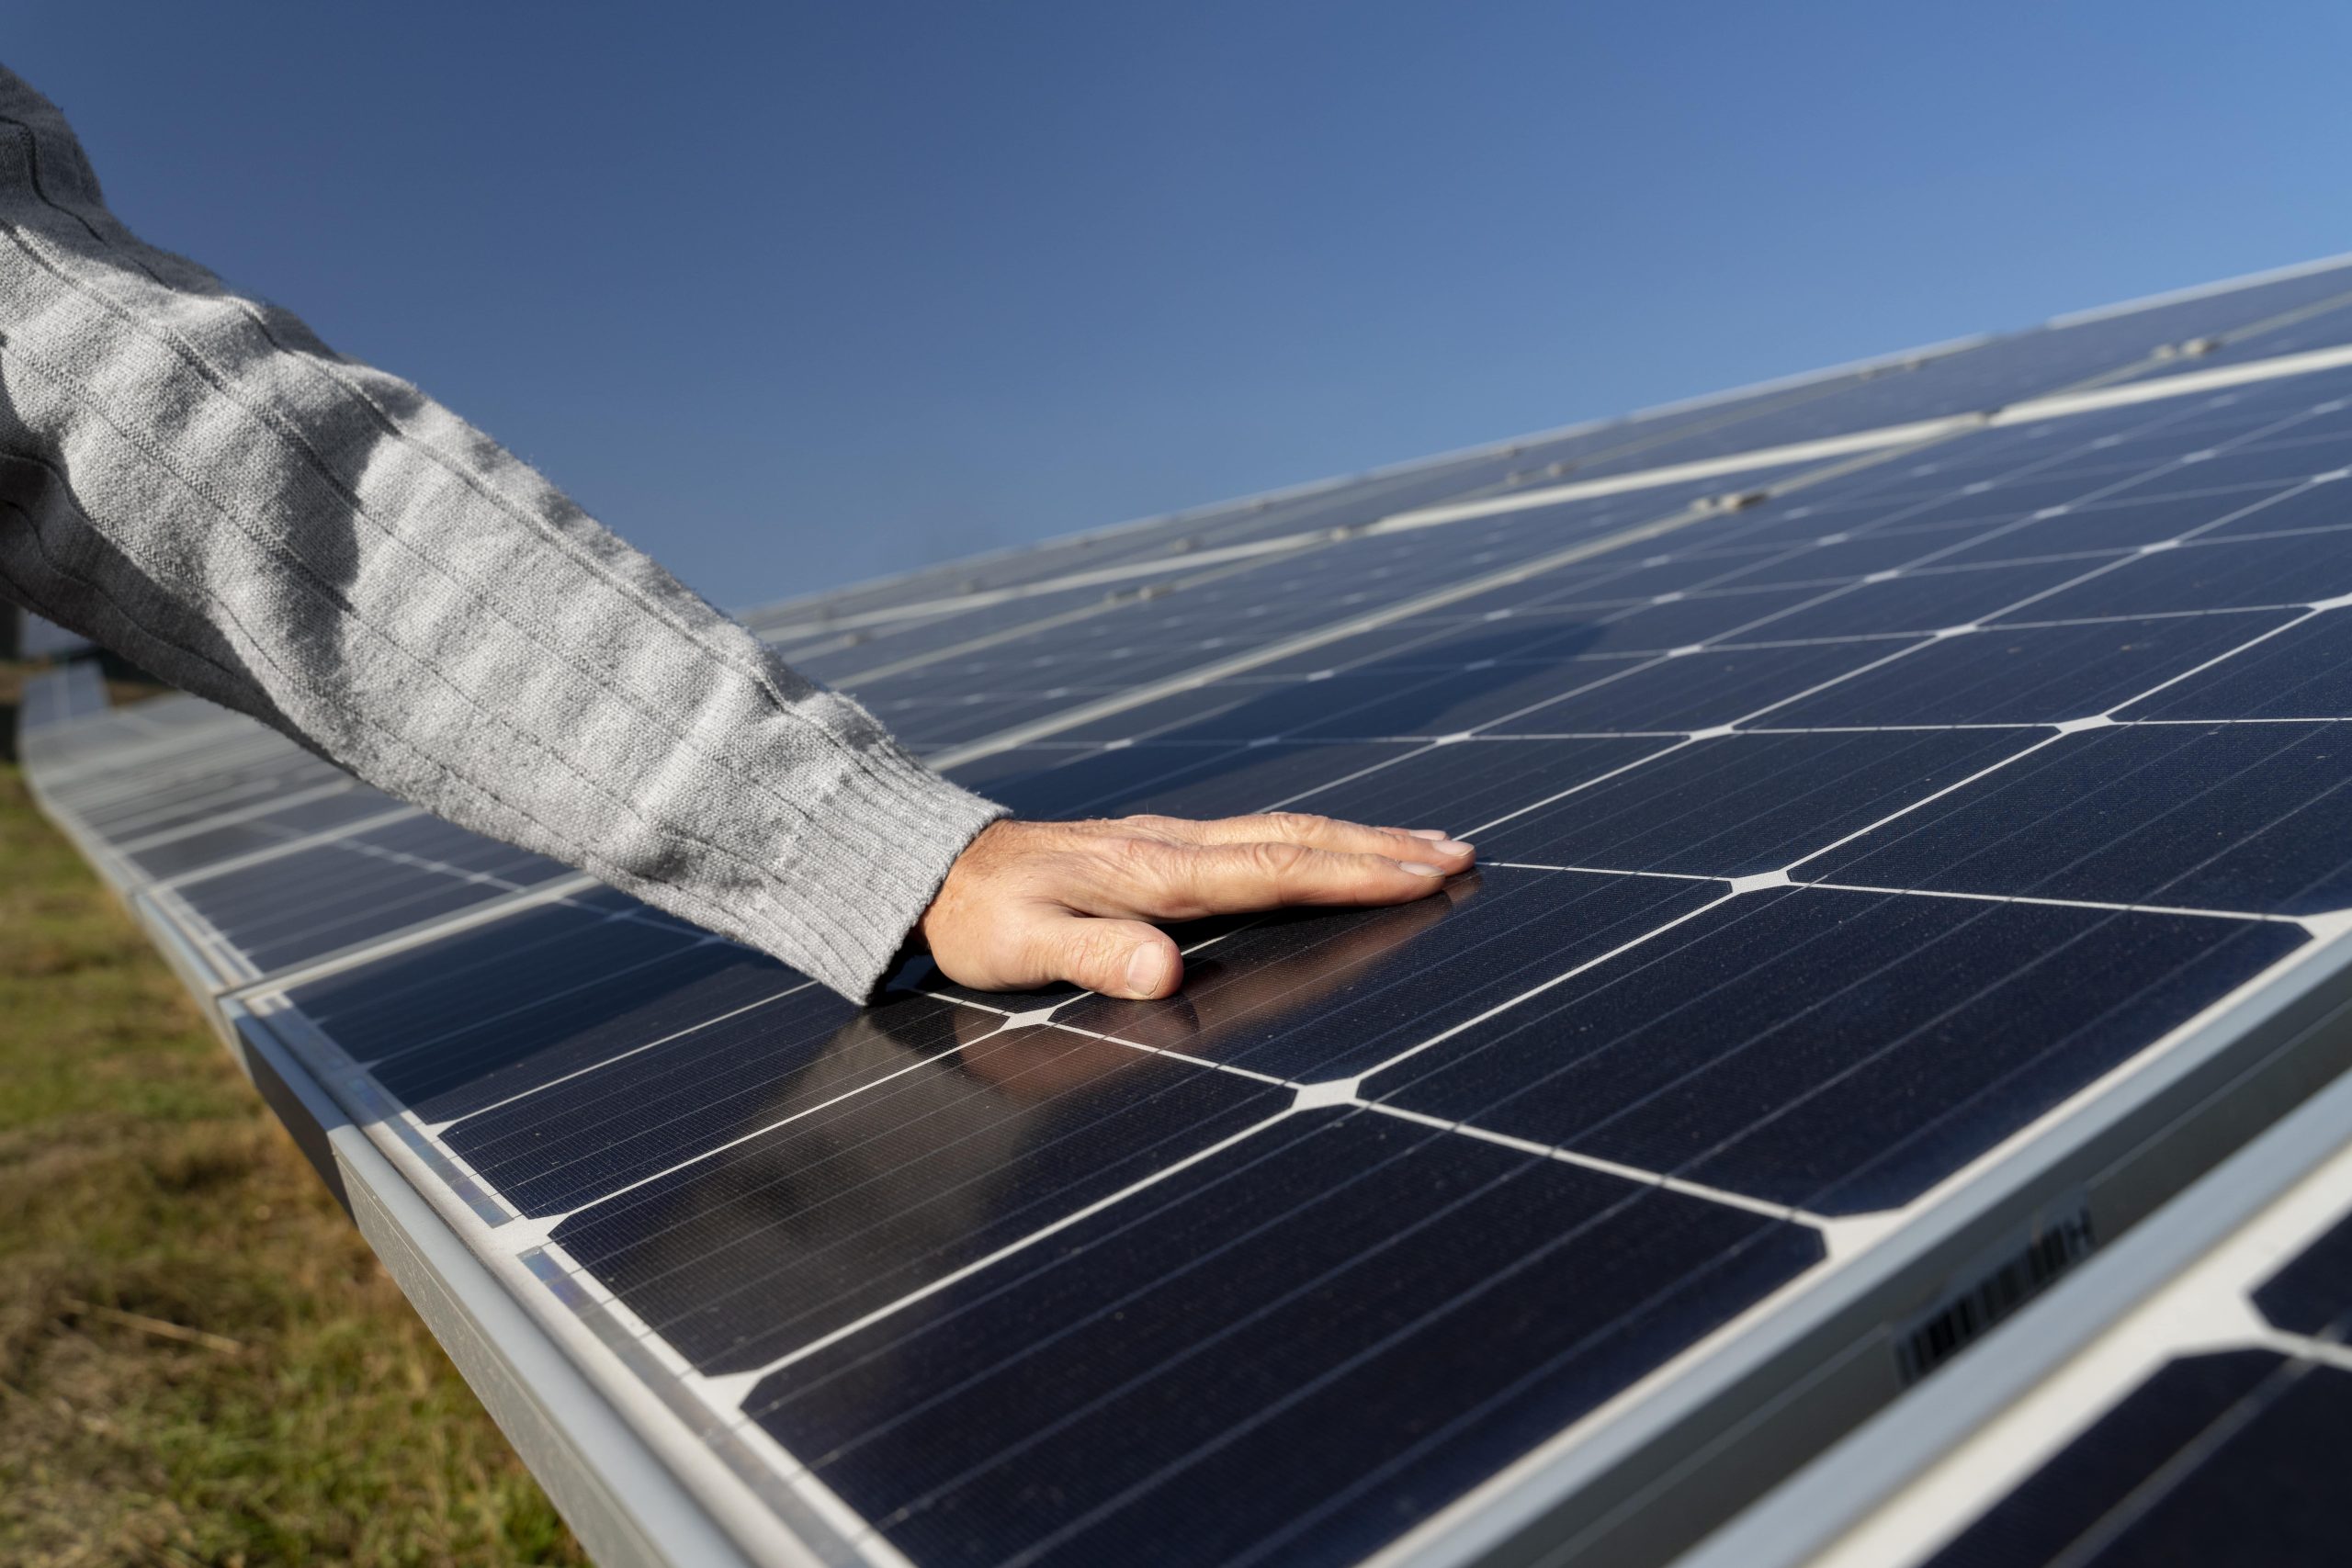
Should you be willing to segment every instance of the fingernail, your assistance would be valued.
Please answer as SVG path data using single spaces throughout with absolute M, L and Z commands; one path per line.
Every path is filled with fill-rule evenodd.
M 1125 970 L 1126 984 L 1130 992 L 1138 997 L 1151 997 L 1159 991 L 1167 973 L 1167 957 L 1161 948 L 1144 946 L 1133 950 Z
M 1443 870 L 1436 866 L 1419 863 L 1403 862 L 1398 863 L 1402 869 L 1408 872 L 1430 877 L 1442 877 L 1447 874 Z
M 1474 845 L 1465 841 L 1444 840 L 1437 842 L 1434 846 L 1440 852 L 1455 855 L 1467 855 L 1474 852 Z
M 1447 841 L 1448 836 L 1444 831 L 1430 829 L 1406 829 L 1406 835 L 1427 840 L 1439 841 Z

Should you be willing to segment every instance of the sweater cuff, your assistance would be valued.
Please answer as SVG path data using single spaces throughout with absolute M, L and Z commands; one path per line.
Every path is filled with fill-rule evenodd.
M 910 935 L 936 895 L 949 869 L 980 829 L 1011 809 L 972 794 L 933 773 L 891 741 L 882 739 L 858 749 L 851 767 L 811 814 L 821 829 L 789 844 L 778 868 L 778 884 L 808 899 L 800 913 L 808 939 L 791 943 L 794 966 L 854 1000 L 866 1000 L 902 954 Z

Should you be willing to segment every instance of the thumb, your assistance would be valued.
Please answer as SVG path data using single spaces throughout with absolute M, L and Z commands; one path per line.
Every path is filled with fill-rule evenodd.
M 1181 983 L 1183 964 L 1176 943 L 1160 930 L 1146 922 L 1067 914 L 1040 922 L 1034 933 L 1033 964 L 1047 977 L 1068 981 L 1104 996 L 1136 999 L 1156 998 L 1172 994 Z

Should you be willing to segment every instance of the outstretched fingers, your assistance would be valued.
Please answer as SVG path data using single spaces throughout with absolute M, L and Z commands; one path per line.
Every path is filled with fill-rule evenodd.
M 1028 989 L 1064 980 L 1109 996 L 1148 999 L 1171 995 L 1182 982 L 1183 964 L 1175 942 L 1153 924 L 1301 905 L 1403 905 L 1439 892 L 1476 860 L 1473 848 L 1430 830 L 1379 829 L 1293 812 L 1205 821 L 1148 817 L 1071 823 L 997 822 L 983 830 L 955 864 L 920 924 L 920 936 L 947 977 L 982 989 Z
M 1335 852 L 1382 855 L 1393 860 L 1436 864 L 1447 872 L 1462 869 L 1475 857 L 1472 845 L 1454 841 L 1438 830 L 1378 828 L 1307 813 L 1272 812 L 1211 820 L 1152 818 L 1136 819 L 1156 833 L 1200 845 L 1287 843 Z
M 1211 915 L 1251 912 L 1295 905 L 1383 905 L 1405 902 L 1430 895 L 1453 871 L 1468 865 L 1466 857 L 1449 866 L 1438 855 L 1400 861 L 1384 853 L 1328 851 L 1281 840 L 1182 846 L 1151 858 L 1150 868 L 1127 885 L 1119 912 L 1162 919 L 1191 919 Z

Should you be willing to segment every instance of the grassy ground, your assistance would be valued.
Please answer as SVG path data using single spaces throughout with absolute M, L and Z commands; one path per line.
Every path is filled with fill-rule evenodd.
M 139 931 L 32 807 L 17 768 L 0 764 L 0 1562 L 14 1565 L 582 1562 L 560 1521 L 343 1214 L 246 1085 Z M 0 666 L 0 720 L 12 726 L 13 672 Z

